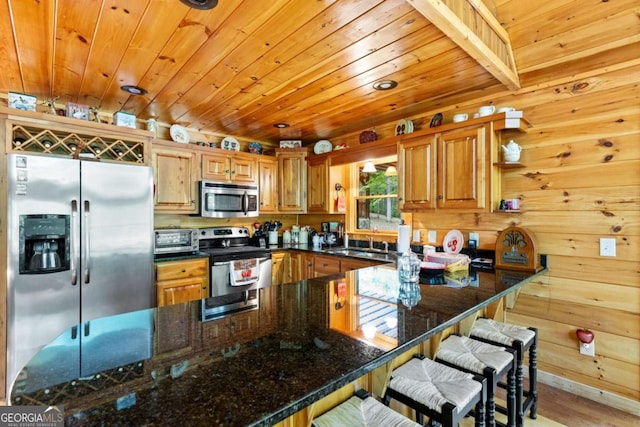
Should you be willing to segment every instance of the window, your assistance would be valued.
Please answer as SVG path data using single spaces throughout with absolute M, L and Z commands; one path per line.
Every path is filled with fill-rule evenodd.
M 375 232 L 396 232 L 402 215 L 398 209 L 397 196 L 398 185 L 396 167 L 396 155 L 388 158 L 378 159 L 372 162 L 374 172 L 363 172 L 364 163 L 358 163 L 358 194 L 356 198 L 356 229 L 361 231 L 368 230 Z

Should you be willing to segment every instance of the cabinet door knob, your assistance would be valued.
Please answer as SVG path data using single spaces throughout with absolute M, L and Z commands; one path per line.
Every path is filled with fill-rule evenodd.
M 181 272 L 184 273 L 186 272 L 186 269 L 182 269 Z

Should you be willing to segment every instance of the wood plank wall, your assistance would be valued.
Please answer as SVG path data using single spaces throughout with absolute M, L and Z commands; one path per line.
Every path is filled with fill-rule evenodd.
M 471 231 L 480 232 L 480 248 L 493 249 L 498 232 L 508 226 L 524 226 L 536 235 L 541 253 L 548 255 L 549 274 L 542 279 L 525 287 L 514 308 L 506 315 L 510 322 L 539 328 L 539 370 L 638 402 L 640 395 L 640 110 L 638 79 L 640 65 L 609 72 L 603 71 L 574 80 L 570 77 L 558 78 L 552 83 L 521 89 L 518 94 L 483 100 L 476 105 L 450 106 L 448 114 L 477 111 L 478 106 L 490 102 L 497 106 L 514 106 L 534 125 L 529 132 L 503 134 L 503 141 L 513 138 L 523 147 L 521 161 L 527 168 L 502 171 L 502 198 L 521 198 L 521 213 L 456 214 L 440 211 L 418 213 L 413 216 L 413 228 L 436 230 L 440 245 L 446 231 L 456 228 L 466 234 Z M 589 328 L 595 333 L 595 358 L 581 355 L 575 333 L 578 328 Z M 599 240 L 602 236 L 616 239 L 616 258 L 599 257 Z M 423 122 L 435 112 L 415 121 Z

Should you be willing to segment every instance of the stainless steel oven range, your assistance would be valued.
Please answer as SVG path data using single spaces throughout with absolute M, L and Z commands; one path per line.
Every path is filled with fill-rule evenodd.
M 271 285 L 272 260 L 270 250 L 250 245 L 249 230 L 245 227 L 212 227 L 199 229 L 199 250 L 209 254 L 210 276 L 210 293 L 209 298 L 203 299 L 201 305 L 201 320 L 205 321 L 214 319 L 235 312 L 257 309 L 259 305 L 259 289 Z

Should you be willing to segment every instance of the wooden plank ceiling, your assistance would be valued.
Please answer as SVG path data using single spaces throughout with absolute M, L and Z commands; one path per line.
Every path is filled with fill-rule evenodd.
M 16 91 L 36 95 L 38 99 L 57 98 L 57 103 L 80 102 L 110 113 L 121 110 L 145 119 L 154 117 L 163 122 L 262 141 L 298 138 L 310 142 L 365 129 L 450 105 L 549 80 L 560 69 L 584 67 L 604 67 L 603 61 L 615 57 L 616 63 L 635 61 L 640 40 L 638 22 L 640 12 L 637 0 L 557 0 L 553 1 L 481 0 L 285 0 L 256 1 L 222 0 L 210 11 L 192 9 L 175 0 L 1 0 L 0 9 L 1 60 L 0 65 L 0 92 Z M 396 89 L 383 92 L 372 89 L 373 82 L 388 78 L 400 83 Z M 149 93 L 134 97 L 119 89 L 123 85 L 139 85 Z M 471 30 L 461 30 L 449 15 L 453 11 Z M 291 127 L 279 130 L 272 125 L 281 121 Z M 498 38 L 483 38 L 486 32 L 495 30 Z

